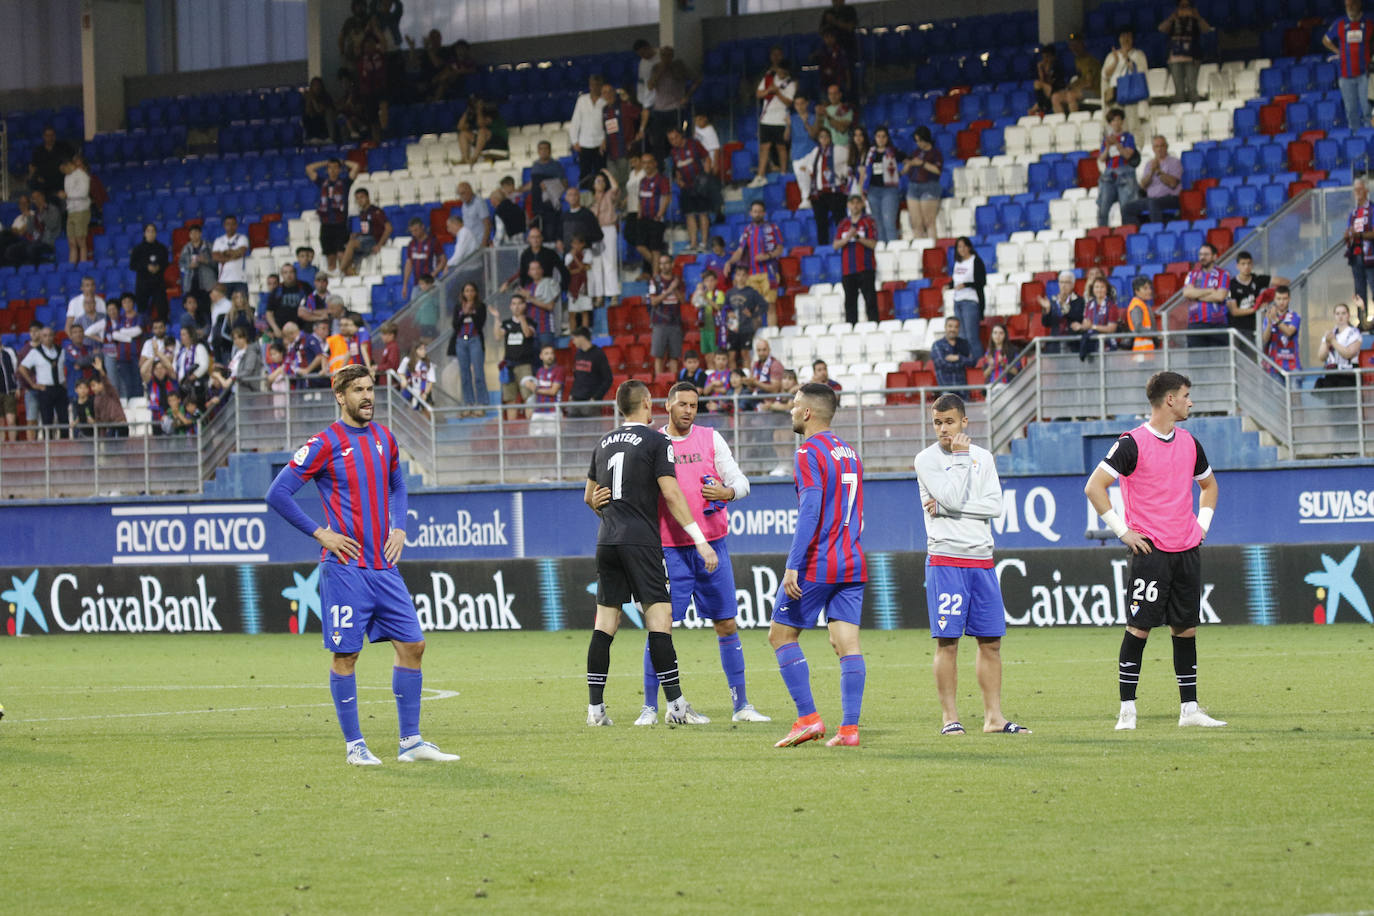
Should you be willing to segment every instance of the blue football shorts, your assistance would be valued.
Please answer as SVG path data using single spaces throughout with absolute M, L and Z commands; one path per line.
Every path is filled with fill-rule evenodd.
M 1005 611 L 999 584 L 994 569 L 931 565 L 927 559 L 926 570 L 926 590 L 931 636 L 937 638 L 957 638 L 964 635 L 991 638 L 1006 635 Z
M 367 642 L 390 640 L 408 643 L 419 642 L 424 640 L 412 598 L 397 568 L 381 569 L 361 568 L 328 560 L 321 564 L 321 604 L 324 648 L 335 653 L 348 654 L 360 652 L 366 635 Z
M 718 555 L 719 565 L 714 573 L 707 572 L 704 562 L 695 546 L 679 547 L 665 545 L 663 549 L 664 561 L 668 574 L 673 621 L 684 621 L 689 606 L 695 600 L 696 613 L 701 618 L 713 620 L 733 619 L 739 614 L 733 572 L 725 537 L 710 543 Z
M 794 600 L 787 595 L 781 584 L 776 595 L 772 621 L 800 629 L 815 628 L 822 610 L 826 613 L 828 621 L 841 621 L 859 625 L 862 611 L 865 583 L 823 583 L 801 580 L 802 598 Z

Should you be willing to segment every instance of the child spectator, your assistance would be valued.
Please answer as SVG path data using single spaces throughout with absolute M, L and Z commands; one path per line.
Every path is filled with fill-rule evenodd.
M 436 382 L 436 374 L 432 363 L 429 359 L 426 343 L 420 342 L 413 346 L 408 356 L 402 360 L 398 372 L 406 381 L 407 386 L 404 395 L 416 409 L 432 404 L 432 390 Z
M 568 292 L 571 329 L 582 327 L 590 328 L 592 307 L 591 298 L 588 291 L 589 272 L 592 264 L 592 256 L 581 234 L 574 234 L 571 239 L 570 249 L 564 256 L 564 261 L 569 273 L 569 285 Z
M 705 270 L 692 297 L 692 304 L 698 309 L 698 325 L 701 335 L 700 347 L 702 354 L 708 355 L 717 351 L 717 322 L 721 319 L 725 300 L 723 292 L 718 289 L 718 279 L 715 271 Z

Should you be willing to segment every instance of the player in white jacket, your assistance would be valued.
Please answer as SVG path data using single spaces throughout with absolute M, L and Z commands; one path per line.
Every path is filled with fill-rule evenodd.
M 933 419 L 938 442 L 916 455 L 915 466 L 927 532 L 928 545 L 926 585 L 931 634 L 937 641 L 933 670 L 943 717 L 942 735 L 964 735 L 956 710 L 957 656 L 959 637 L 966 634 L 978 640 L 976 671 L 984 702 L 984 733 L 1030 734 L 1030 730 L 1006 719 L 1001 710 L 1001 638 L 1006 632 L 1005 610 L 994 568 L 991 520 L 1001 515 L 1002 493 L 992 454 L 971 443 L 966 432 L 969 421 L 961 397 L 945 393 L 933 404 Z

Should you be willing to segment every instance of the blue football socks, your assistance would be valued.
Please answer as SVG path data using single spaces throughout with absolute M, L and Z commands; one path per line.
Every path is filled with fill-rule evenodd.
M 798 718 L 814 714 L 816 710 L 810 685 L 809 666 L 799 644 L 794 642 L 778 647 L 775 652 L 782 677 L 797 710 Z
M 722 668 L 725 674 L 732 699 L 734 711 L 738 711 L 748 704 L 745 683 L 745 661 L 738 632 L 730 635 L 717 637 Z
M 399 735 L 402 742 L 409 738 L 417 738 L 420 734 L 419 721 L 423 676 L 421 670 L 394 666 L 393 671 L 393 691 L 396 701 L 399 726 Z
M 841 700 L 843 717 L 842 726 L 858 726 L 866 677 L 866 666 L 864 658 L 861 654 L 843 656 L 840 660 L 841 678 Z
M 336 711 L 336 715 L 345 739 L 349 743 L 362 740 L 357 704 L 355 675 L 341 675 L 331 670 L 329 682 L 330 690 Z

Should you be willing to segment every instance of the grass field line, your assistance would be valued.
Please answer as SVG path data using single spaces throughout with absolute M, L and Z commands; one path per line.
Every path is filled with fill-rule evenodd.
M 222 707 L 201 709 L 128 713 L 98 714 L 70 716 L 15 719 L 26 723 L 129 719 L 257 711 L 273 711 L 293 709 L 322 708 L 333 708 L 334 703 L 326 703 L 269 705 L 265 706 Z M 460 696 L 459 692 L 434 688 L 423 688 L 429 695 L 421 697 L 425 701 L 445 699 Z M 390 704 L 391 700 L 358 701 L 358 706 L 365 705 Z

